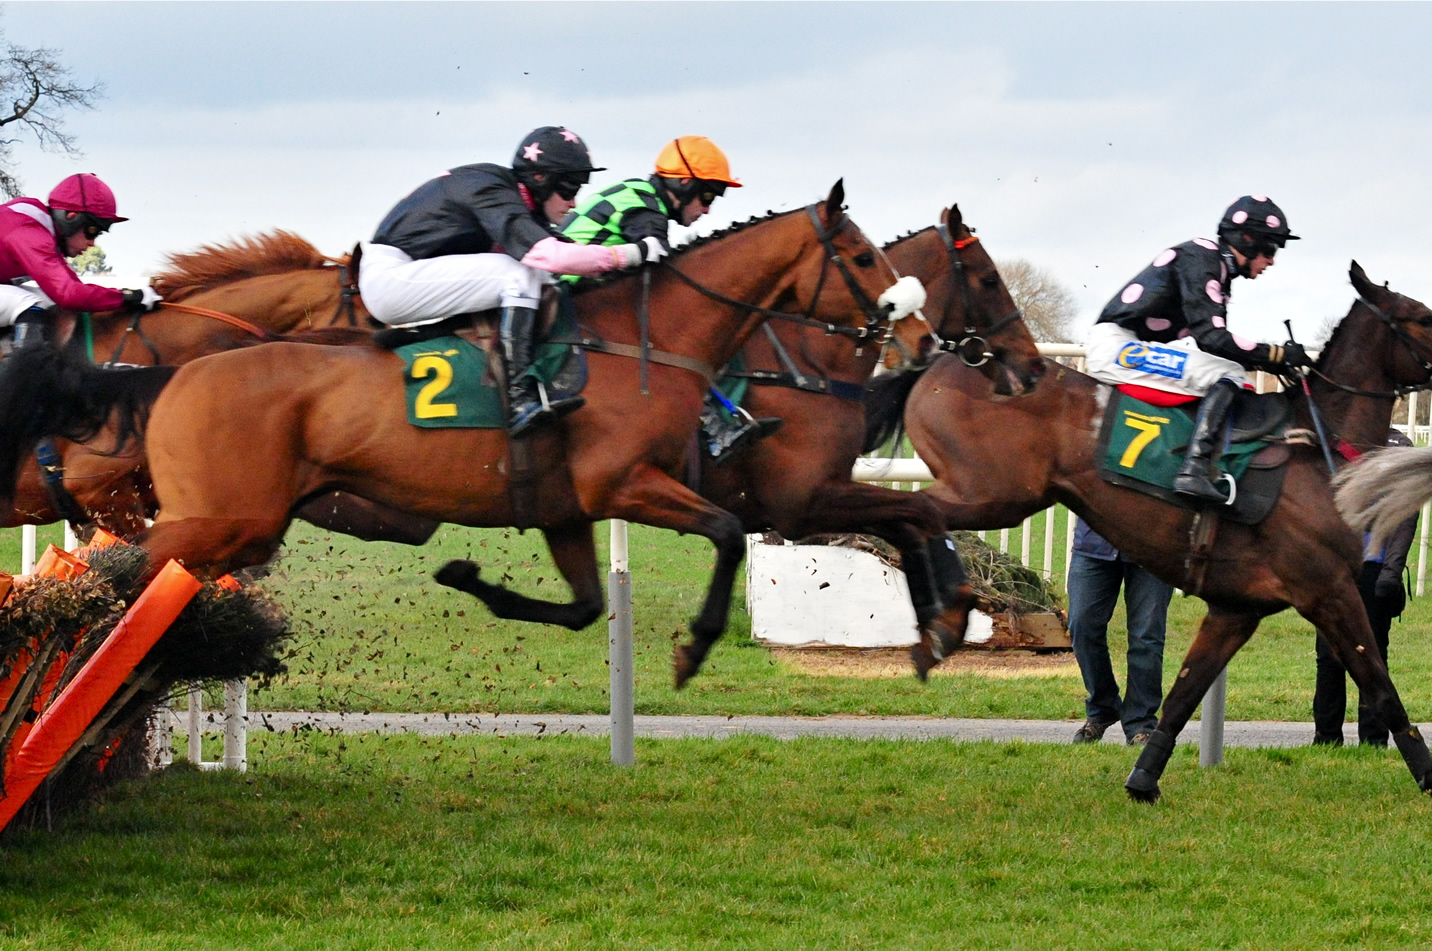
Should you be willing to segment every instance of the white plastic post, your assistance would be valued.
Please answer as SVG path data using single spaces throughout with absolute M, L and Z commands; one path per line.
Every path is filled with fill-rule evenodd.
M 22 559 L 21 574 L 29 575 L 33 570 L 36 560 L 36 525 L 23 525 L 22 530 L 22 550 L 21 555 Z
M 246 747 L 247 731 L 247 681 L 243 679 L 225 682 L 225 712 L 223 758 L 223 768 L 246 773 L 247 765 Z
M 1031 554 L 1032 528 L 1032 518 L 1026 518 L 1021 526 L 1021 562 L 1023 566 L 1028 567 L 1030 562 Z
M 1055 506 L 1050 506 L 1045 512 L 1043 560 L 1043 574 L 1046 581 L 1052 579 L 1053 573 L 1053 559 L 1055 532 Z
M 1227 668 L 1225 667 L 1219 674 L 1207 692 L 1202 702 L 1200 733 L 1200 767 L 1210 767 L 1223 763 L 1225 713 L 1227 686 Z
M 609 650 L 611 763 L 621 766 L 634 766 L 634 647 L 631 581 L 626 520 L 612 519 L 610 529 L 610 566 L 608 590 L 609 619 Z
M 80 546 L 74 528 L 69 522 L 64 523 L 63 547 L 66 552 L 73 552 Z
M 173 759 L 173 724 L 174 714 L 167 699 L 157 704 L 150 720 L 148 760 L 149 768 L 156 770 L 171 766 Z
M 202 693 L 198 685 L 191 685 L 188 690 L 187 725 L 187 757 L 190 763 L 197 767 L 203 767 L 202 740 Z

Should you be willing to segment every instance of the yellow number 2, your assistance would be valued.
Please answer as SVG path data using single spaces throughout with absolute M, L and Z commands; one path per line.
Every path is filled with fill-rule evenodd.
M 458 406 L 454 403 L 438 403 L 433 400 L 443 393 L 451 383 L 453 378 L 453 370 L 450 362 L 441 356 L 431 355 L 424 355 L 415 360 L 412 367 L 412 376 L 416 380 L 432 375 L 434 379 L 423 386 L 419 392 L 414 405 L 414 415 L 419 419 L 454 417 L 458 415 Z
M 1124 424 L 1139 431 L 1133 439 L 1119 460 L 1120 467 L 1133 469 L 1140 454 L 1147 445 L 1159 436 L 1162 427 L 1159 423 L 1125 414 Z

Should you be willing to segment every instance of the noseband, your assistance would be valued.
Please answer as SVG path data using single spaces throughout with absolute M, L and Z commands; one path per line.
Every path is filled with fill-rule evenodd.
M 990 351 L 986 336 L 996 335 L 1009 325 L 1023 317 L 1018 307 L 984 329 L 983 334 L 973 324 L 974 300 L 968 284 L 965 266 L 959 252 L 979 240 L 977 236 L 956 240 L 951 236 L 948 226 L 943 222 L 935 227 L 945 247 L 951 268 L 961 292 L 964 320 L 963 336 L 957 343 L 941 339 L 937 332 L 932 331 L 937 351 L 954 353 L 969 367 L 980 367 L 994 358 L 994 353 Z

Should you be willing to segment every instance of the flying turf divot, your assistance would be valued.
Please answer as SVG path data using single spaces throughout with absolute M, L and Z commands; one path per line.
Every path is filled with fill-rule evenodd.
M 39 785 L 62 760 L 166 630 L 201 589 L 201 583 L 173 559 L 164 566 L 91 659 L 39 717 L 14 756 L 5 765 L 4 794 L 0 801 L 0 830 L 5 827 Z

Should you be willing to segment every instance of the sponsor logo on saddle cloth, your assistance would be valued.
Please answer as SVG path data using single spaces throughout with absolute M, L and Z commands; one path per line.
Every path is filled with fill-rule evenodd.
M 1120 477 L 1171 490 L 1174 477 L 1181 466 L 1194 426 L 1191 413 L 1198 403 L 1190 403 L 1183 407 L 1158 407 L 1117 391 L 1111 396 L 1111 406 L 1105 416 L 1103 433 L 1100 440 L 1105 450 L 1098 455 L 1100 472 L 1107 477 Z M 1238 479 L 1246 472 L 1254 455 L 1268 444 L 1260 439 L 1226 445 L 1215 464 L 1218 470 Z
M 1154 343 L 1142 341 L 1131 341 L 1120 348 L 1116 357 L 1116 363 L 1123 368 L 1140 371 L 1176 380 L 1183 380 L 1188 359 L 1187 352 L 1160 346 Z

